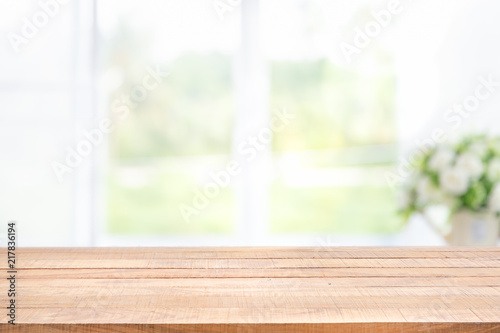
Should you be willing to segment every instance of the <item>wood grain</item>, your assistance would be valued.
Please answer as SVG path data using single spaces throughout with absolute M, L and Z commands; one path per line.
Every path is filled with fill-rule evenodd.
M 329 332 L 500 332 L 500 248 L 358 248 L 354 247 L 282 248 L 264 248 L 23 248 L 17 250 L 17 265 L 16 326 L 0 323 L 0 330 L 9 332 Z M 0 303 L 7 305 L 8 280 L 1 279 Z M 6 273 L 5 259 L 0 265 Z M 0 255 L 6 256 L 5 250 L 0 250 Z

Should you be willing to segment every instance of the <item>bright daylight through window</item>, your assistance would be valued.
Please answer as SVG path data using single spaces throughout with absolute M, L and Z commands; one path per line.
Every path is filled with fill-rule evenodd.
M 396 151 L 394 64 L 391 43 L 382 41 L 363 51 L 369 54 L 359 61 L 347 63 L 336 46 L 340 38 L 349 41 L 353 36 L 343 33 L 371 19 L 371 7 L 362 1 L 349 4 L 339 1 L 264 1 L 257 16 L 244 18 L 240 6 L 224 12 L 222 18 L 207 1 L 174 2 L 150 1 L 146 7 L 143 2 L 127 0 L 116 6 L 114 1 L 99 2 L 99 29 L 103 56 L 101 82 L 109 93 L 101 97 L 118 127 L 111 133 L 109 145 L 107 224 L 106 230 L 111 234 L 188 234 L 231 235 L 237 229 L 239 200 L 245 200 L 246 195 L 237 196 L 233 184 L 204 192 L 204 186 L 215 179 L 213 175 L 225 170 L 244 141 L 235 142 L 239 136 L 238 117 L 252 116 L 237 113 L 239 74 L 237 55 L 239 47 L 260 32 L 264 32 L 259 43 L 248 43 L 253 50 L 248 56 L 262 57 L 269 94 L 267 112 L 270 119 L 286 112 L 293 115 L 278 130 L 269 130 L 269 153 L 264 148 L 266 176 L 260 177 L 262 197 L 268 199 L 265 230 L 271 235 L 306 233 L 394 233 L 398 227 L 398 220 L 394 213 L 393 193 L 381 175 L 395 162 Z M 259 154 L 260 144 L 249 141 L 246 154 Z M 164 76 L 151 74 L 154 67 L 164 72 Z M 241 192 L 255 190 L 242 185 Z M 275 15 L 280 17 L 280 25 L 275 24 Z

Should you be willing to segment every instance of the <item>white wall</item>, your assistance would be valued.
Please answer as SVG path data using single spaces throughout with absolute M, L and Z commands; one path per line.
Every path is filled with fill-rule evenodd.
M 82 33 L 76 14 L 81 1 L 73 1 L 48 9 L 50 15 L 41 7 L 38 1 L 21 1 L 17 2 L 5 2 L 0 14 L 0 29 L 3 35 L 14 33 L 24 38 L 22 31 L 25 18 L 32 22 L 35 15 L 41 21 L 37 32 L 16 50 L 7 38 L 0 38 L 0 98 L 2 105 L 0 112 L 0 228 L 6 228 L 7 220 L 16 220 L 18 224 L 18 244 L 22 246 L 67 246 L 75 244 L 77 232 L 74 227 L 75 208 L 77 204 L 75 193 L 75 175 L 86 170 L 83 166 L 59 182 L 51 166 L 53 161 L 64 162 L 67 147 L 75 145 L 75 126 L 79 123 L 91 121 L 91 116 L 79 117 L 77 110 L 89 106 L 84 95 L 89 82 L 82 79 L 77 67 L 88 73 L 89 59 L 77 57 L 75 54 L 89 43 L 88 39 L 82 38 L 82 34 L 88 34 L 88 29 Z M 83 92 L 82 99 L 77 99 L 76 91 Z M 43 25 L 44 13 L 49 20 Z
M 500 107 L 500 90 L 480 103 L 477 109 L 462 121 L 446 119 L 444 114 L 456 103 L 462 103 L 468 96 L 473 95 L 479 83 L 479 76 L 486 78 L 491 74 L 500 81 L 500 24 L 498 18 L 500 3 L 486 0 L 478 1 L 432 1 L 410 2 L 406 11 L 398 22 L 397 62 L 398 72 L 398 97 L 399 135 L 403 143 L 403 152 L 416 147 L 415 140 L 423 140 L 431 138 L 432 130 L 442 129 L 452 137 L 462 132 L 499 130 L 498 114 Z

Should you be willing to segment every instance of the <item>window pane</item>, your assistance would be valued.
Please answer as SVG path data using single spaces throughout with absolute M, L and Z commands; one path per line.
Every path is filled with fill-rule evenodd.
M 199 194 L 211 180 L 210 174 L 223 169 L 230 158 L 233 113 L 232 68 L 233 55 L 238 45 L 238 21 L 234 19 L 221 23 L 215 11 L 203 1 L 149 1 L 146 6 L 143 1 L 112 1 L 114 5 L 101 9 L 101 28 L 106 37 L 106 61 L 102 81 L 108 88 L 108 111 L 116 127 L 111 133 L 108 196 L 108 232 L 116 234 L 231 233 L 233 226 L 233 190 L 229 187 L 222 187 L 217 195 L 205 201 Z M 132 103 L 120 104 L 124 95 L 130 96 Z M 158 73 L 157 83 L 151 71 Z
M 290 107 L 296 115 L 295 119 L 281 131 L 275 133 L 273 145 L 275 169 L 275 176 L 271 188 L 271 231 L 277 233 L 321 232 L 366 233 L 394 232 L 399 224 L 394 211 L 393 194 L 385 182 L 384 174 L 395 161 L 396 151 L 395 107 L 394 103 L 395 89 L 394 63 L 390 46 L 382 40 L 373 40 L 369 48 L 365 49 L 349 64 L 337 54 L 341 40 L 349 41 L 349 32 L 358 26 L 363 27 L 370 18 L 369 12 L 380 7 L 368 6 L 366 2 L 356 2 L 348 6 L 342 1 L 269 1 L 264 9 L 264 17 L 267 21 L 266 29 L 276 27 L 267 39 L 266 50 L 270 62 L 271 76 L 271 102 L 273 106 Z M 280 18 L 272 17 L 271 13 L 280 7 Z M 338 22 L 339 26 L 332 26 L 332 22 Z

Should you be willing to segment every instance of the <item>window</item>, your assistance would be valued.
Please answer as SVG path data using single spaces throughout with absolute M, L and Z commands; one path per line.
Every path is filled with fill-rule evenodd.
M 266 40 L 266 52 L 270 67 L 271 91 L 271 105 L 293 105 L 297 118 L 282 131 L 275 135 L 273 145 L 274 176 L 271 188 L 271 230 L 275 233 L 387 233 L 395 232 L 400 224 L 394 212 L 392 191 L 387 185 L 383 175 L 394 163 L 396 158 L 395 93 L 395 75 L 393 51 L 386 41 L 376 41 L 349 64 L 339 53 L 339 44 L 342 40 L 349 41 L 350 35 L 344 32 L 350 32 L 372 20 L 370 11 L 382 9 L 386 2 L 371 3 L 372 7 L 363 1 L 348 5 L 341 1 L 274 1 L 264 1 L 263 11 Z
M 238 43 L 239 21 L 233 20 L 222 27 L 216 15 L 208 15 L 204 1 L 108 1 L 99 4 L 99 23 L 101 28 L 104 59 L 102 81 L 108 92 L 106 107 L 116 127 L 111 133 L 109 144 L 107 223 L 106 231 L 111 234 L 125 235 L 184 234 L 227 235 L 233 231 L 234 190 L 227 186 L 205 207 L 183 217 L 181 207 L 190 206 L 205 183 L 210 180 L 209 174 L 222 168 L 230 157 L 234 102 L 232 63 Z M 143 86 L 143 80 L 150 81 L 150 90 Z
M 334 55 L 341 30 L 330 23 L 340 17 L 348 17 L 349 29 L 366 22 L 373 7 L 362 1 L 347 7 L 340 1 L 281 1 L 245 2 L 221 13 L 208 1 L 129 1 L 103 1 L 98 8 L 103 60 L 101 83 L 107 90 L 105 108 L 116 125 L 109 138 L 106 232 L 111 235 L 190 236 L 222 237 L 254 244 L 271 241 L 276 236 L 291 234 L 338 233 L 389 233 L 397 230 L 398 220 L 394 213 L 392 193 L 381 176 L 395 161 L 396 145 L 394 90 L 395 85 L 394 66 L 390 45 L 380 42 L 366 50 L 364 58 L 349 65 L 343 64 Z M 271 142 L 261 142 L 255 160 L 247 161 L 240 148 L 284 111 L 293 114 L 293 119 L 273 134 Z M 227 168 L 232 161 L 239 163 L 244 170 L 231 178 L 231 185 L 218 187 L 220 192 L 211 199 L 203 192 L 214 176 Z M 154 89 L 143 89 L 141 83 L 154 66 L 169 74 L 157 81 Z M 125 117 L 118 111 L 120 107 L 128 109 Z M 120 103 L 124 95 L 129 97 L 128 104 Z

